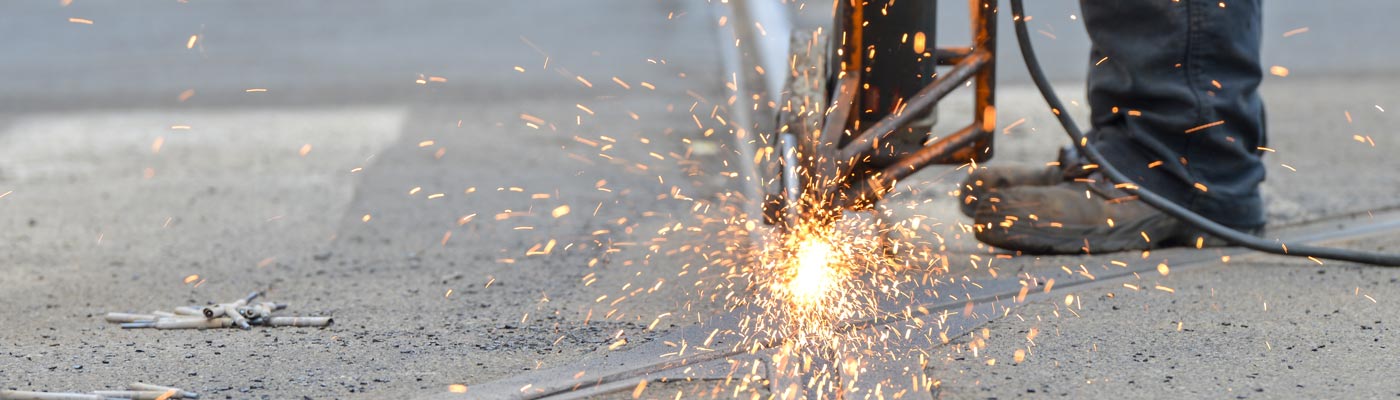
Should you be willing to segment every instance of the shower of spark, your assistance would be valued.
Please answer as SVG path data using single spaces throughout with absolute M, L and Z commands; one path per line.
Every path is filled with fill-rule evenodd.
M 892 300 L 895 292 L 887 290 L 893 277 L 873 222 L 867 219 L 804 218 L 804 223 L 767 241 L 753 260 L 747 276 L 751 283 L 751 305 L 758 307 L 760 316 L 748 332 L 751 337 L 787 342 L 800 353 L 812 356 L 828 356 L 855 349 L 864 341 L 847 325 L 852 322 L 877 317 L 881 301 Z

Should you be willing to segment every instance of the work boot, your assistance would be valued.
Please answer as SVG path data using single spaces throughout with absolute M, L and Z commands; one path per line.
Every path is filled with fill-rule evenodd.
M 1111 187 L 1098 173 L 1050 186 L 1013 186 L 1000 188 L 978 203 L 975 214 L 976 238 L 985 243 L 1004 249 L 1033 254 L 1063 254 L 1098 253 L 1189 245 L 1226 245 L 1222 240 L 1200 233 L 1197 229 L 1142 202 L 1138 197 Z
M 1058 163 L 1047 165 L 1014 164 L 979 167 L 970 173 L 959 186 L 959 209 L 966 217 L 974 217 L 979 203 L 986 197 L 988 192 L 1003 188 L 1022 186 L 1050 186 L 1072 178 L 1073 171 L 1067 174 L 1067 170 L 1080 168 L 1082 164 L 1073 145 L 1061 148 Z

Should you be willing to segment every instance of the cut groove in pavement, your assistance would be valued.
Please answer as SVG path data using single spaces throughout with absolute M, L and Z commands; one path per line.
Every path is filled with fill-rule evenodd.
M 769 382 L 769 389 L 781 398 L 804 398 L 801 390 L 810 375 L 784 374 L 780 347 L 764 346 L 759 351 L 749 352 L 737 328 L 744 315 L 740 311 L 719 317 L 704 324 L 683 328 L 634 349 L 612 353 L 576 365 L 551 368 L 471 387 L 466 394 L 448 394 L 432 397 L 436 399 L 476 398 L 505 399 L 574 399 L 630 390 L 643 381 L 656 382 L 691 380 Z M 1025 283 L 1040 289 L 1018 298 L 1023 281 L 1018 276 L 979 282 L 980 288 L 969 288 L 970 300 L 915 299 L 912 303 L 927 311 L 913 316 L 937 315 L 938 330 L 951 338 L 964 335 L 988 321 L 1008 315 L 1011 308 L 1019 304 L 1053 299 L 1067 292 L 1077 292 L 1090 287 L 1121 284 L 1139 273 L 1155 271 L 1155 265 L 1143 264 L 1134 268 L 1124 268 L 1120 273 L 1093 279 L 1081 277 L 1058 283 L 1049 291 L 1034 280 Z M 858 376 L 841 376 L 842 387 L 881 392 L 886 396 L 903 392 L 903 398 L 932 398 L 930 383 L 934 381 L 926 376 L 919 356 L 943 344 L 936 336 L 915 334 L 904 337 L 890 334 L 877 355 L 846 354 L 845 358 L 858 361 L 862 373 Z M 1340 229 L 1329 229 L 1337 220 L 1322 220 L 1281 234 L 1288 242 L 1311 243 L 1359 238 L 1400 231 L 1400 211 L 1375 215 L 1371 222 Z M 1260 254 L 1241 248 L 1211 248 L 1203 250 L 1186 250 L 1175 255 L 1174 270 L 1183 271 L 1226 265 L 1215 262 L 1223 255 L 1234 256 Z M 868 321 L 851 325 L 872 335 L 883 329 L 904 330 L 898 324 L 910 319 L 893 317 L 880 321 Z M 716 350 L 686 354 L 667 343 L 713 346 Z
M 745 314 L 742 309 L 699 325 L 681 328 L 633 349 L 609 353 L 574 365 L 551 368 L 470 387 L 465 394 L 446 393 L 431 398 L 574 399 L 631 391 L 643 382 L 706 381 L 730 380 L 733 385 L 765 385 L 780 398 L 803 398 L 810 374 L 794 373 L 780 346 L 764 346 L 753 352 L 739 332 Z M 845 329 L 865 331 L 872 335 L 885 328 L 897 333 L 913 326 L 899 326 L 914 317 L 936 316 L 937 330 L 952 339 L 966 334 L 989 321 L 1009 315 L 1012 308 L 1020 304 L 1052 299 L 1063 294 L 1106 285 L 1118 285 L 1145 272 L 1154 272 L 1155 264 L 1142 264 L 1093 278 L 1078 276 L 1061 280 L 1048 292 L 1043 281 L 1017 276 L 977 281 L 975 286 L 948 281 L 926 289 L 967 295 L 963 298 L 941 299 L 925 294 L 904 305 L 884 303 L 886 316 L 847 323 Z M 925 372 L 930 350 L 945 345 L 936 335 L 891 335 L 875 355 L 843 354 L 843 360 L 819 360 L 817 364 L 834 365 L 854 359 L 862 372 L 857 376 L 841 372 L 839 380 L 846 391 L 858 390 L 856 397 L 876 396 L 908 398 L 933 398 L 933 381 Z M 743 66 L 762 64 L 769 49 L 751 31 L 756 19 L 766 18 L 745 0 L 734 0 L 728 5 L 712 5 L 716 20 L 722 16 L 732 20 L 732 30 L 718 30 L 725 55 L 726 76 L 735 78 L 739 93 L 733 126 L 736 132 L 758 133 L 766 120 L 752 113 L 751 93 L 773 93 L 771 87 L 759 87 L 766 81 Z M 1331 227 L 1339 220 L 1356 216 L 1342 216 L 1289 225 L 1279 236 L 1289 243 L 1312 243 L 1362 237 L 1400 231 L 1400 211 L 1385 209 L 1365 223 L 1340 229 Z M 1259 255 L 1243 248 L 1214 248 L 1203 250 L 1173 249 L 1173 270 L 1182 271 L 1218 266 L 1222 256 Z M 737 144 L 742 153 L 740 160 L 752 160 L 754 146 L 741 138 Z M 762 195 L 756 181 L 745 190 L 755 206 Z M 759 177 L 753 165 L 745 162 L 745 176 Z M 740 38 L 738 46 L 727 45 Z M 758 215 L 754 206 L 749 215 Z M 1023 288 L 1033 289 L 1022 295 Z

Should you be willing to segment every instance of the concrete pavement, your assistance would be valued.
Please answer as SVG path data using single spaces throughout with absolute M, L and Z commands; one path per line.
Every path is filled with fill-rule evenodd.
M 33 390 L 94 390 L 139 380 L 185 387 L 215 398 L 381 398 L 435 393 L 630 348 L 719 311 L 714 301 L 724 254 L 741 251 L 724 221 L 741 207 L 738 160 L 723 119 L 730 119 L 728 73 L 720 66 L 716 22 L 701 3 L 638 2 L 144 3 L 78 1 L 64 8 L 60 3 L 4 3 L 0 26 L 11 37 L 0 74 L 27 78 L 0 80 L 0 245 L 7 257 L 0 288 L 0 321 L 21 321 L 0 327 L 0 387 Z M 1057 300 L 1028 305 L 974 333 L 991 345 L 971 357 L 966 336 L 934 350 L 926 374 L 940 380 L 939 396 L 953 398 L 1037 396 L 1160 397 L 1177 391 L 1200 397 L 1383 397 L 1400 392 L 1386 376 L 1394 345 L 1395 271 L 1247 255 L 1218 266 L 1144 277 L 1135 286 L 1085 289 L 1070 307 Z M 1395 82 L 1386 1 L 1320 10 L 1292 2 L 1269 8 L 1266 59 L 1294 71 L 1265 84 L 1273 137 L 1268 186 L 1271 217 L 1281 226 L 1345 214 L 1396 208 L 1396 189 Z M 956 266 L 980 256 L 984 267 L 957 273 L 1053 276 L 1064 266 L 1111 272 L 1119 263 L 1168 263 L 1183 252 L 998 260 L 954 228 L 959 220 L 946 193 L 958 178 L 951 170 L 927 170 L 890 206 L 943 233 Z M 141 311 L 231 298 L 259 288 L 299 313 L 335 316 L 331 328 L 240 331 L 122 331 L 95 318 L 105 311 Z M 1002 63 L 1001 119 L 1004 130 L 996 162 L 1049 159 L 1062 136 L 1029 88 L 1015 85 L 1018 58 Z M 1082 61 L 1070 4 L 1035 3 L 1055 40 L 1039 40 L 1065 93 L 1079 93 Z M 708 391 L 716 382 L 655 384 L 643 394 L 649 398 Z M 1394 250 L 1394 234 L 1342 245 Z M 809 4 L 799 20 L 818 21 L 824 4 Z M 950 102 L 943 110 L 950 119 L 966 107 Z M 1310 31 L 1282 39 L 1282 33 L 1303 26 Z
M 24 390 L 99 390 L 138 380 L 176 385 L 216 398 L 383 398 L 444 391 L 452 384 L 472 384 L 647 341 L 649 337 L 715 310 L 706 298 L 724 267 L 704 258 L 726 248 L 718 217 L 734 214 L 732 155 L 718 106 L 725 101 L 712 25 L 702 8 L 684 4 L 439 2 L 393 3 L 129 4 L 7 4 L 36 39 L 15 44 L 38 56 L 8 65 L 8 74 L 37 76 L 14 84 L 0 141 L 0 202 L 7 267 L 0 281 L 0 320 L 11 321 L 0 332 L 0 386 Z M 289 312 L 336 317 L 330 328 L 193 331 L 122 331 L 98 318 L 104 311 L 141 311 L 220 300 L 263 289 L 268 299 L 292 303 Z

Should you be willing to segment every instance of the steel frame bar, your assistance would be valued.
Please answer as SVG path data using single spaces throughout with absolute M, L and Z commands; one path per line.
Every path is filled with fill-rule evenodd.
M 972 53 L 966 57 L 950 71 L 940 75 L 934 83 L 921 89 L 914 97 L 908 100 L 902 112 L 890 114 L 872 126 L 864 130 L 852 141 L 840 149 L 838 159 L 847 161 L 851 164 L 877 150 L 878 143 L 886 141 L 890 134 L 906 125 L 920 115 L 919 111 L 930 109 L 940 100 L 969 79 L 973 78 L 987 66 L 992 57 L 990 53 L 980 50 Z
M 971 81 L 974 91 L 972 124 L 911 154 L 901 156 L 888 166 L 858 182 L 850 182 L 850 195 L 838 200 L 842 207 L 854 207 L 863 201 L 872 203 L 882 197 L 894 183 L 929 165 L 983 161 L 993 156 L 991 149 L 996 123 L 994 88 L 995 84 L 996 6 L 994 0 L 969 0 L 973 42 L 970 46 L 935 47 L 931 56 L 939 66 L 952 66 L 951 70 L 939 74 L 933 82 L 921 89 L 896 112 L 887 115 L 841 146 L 839 139 L 829 139 L 833 129 L 849 127 L 857 116 L 847 112 L 834 112 L 828 115 L 822 136 L 822 143 L 830 143 L 827 154 L 839 165 L 833 170 L 820 171 L 824 173 L 836 172 L 848 177 L 867 172 L 856 168 L 878 152 L 882 142 L 887 142 L 892 135 L 922 115 L 963 83 Z M 853 79 L 858 83 L 862 74 L 859 54 L 845 54 L 850 58 L 844 66 L 841 82 Z M 833 103 L 838 107 L 854 102 L 858 96 L 847 97 L 847 93 L 833 93 Z M 854 18 L 860 18 L 859 10 L 855 10 Z M 856 34 L 857 47 L 861 37 Z
M 980 137 L 981 131 L 975 122 L 942 139 L 940 139 L 874 174 L 856 185 L 850 196 L 843 199 L 841 206 L 848 207 L 863 201 L 874 201 L 890 190 L 899 181 L 911 175 L 928 165 L 948 162 L 960 158 L 957 151 L 970 149 Z

